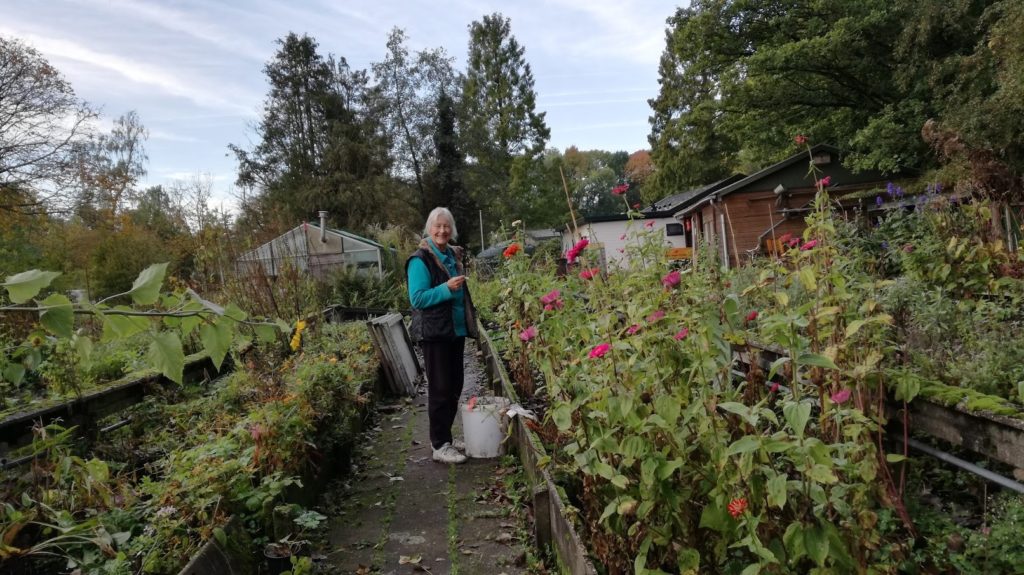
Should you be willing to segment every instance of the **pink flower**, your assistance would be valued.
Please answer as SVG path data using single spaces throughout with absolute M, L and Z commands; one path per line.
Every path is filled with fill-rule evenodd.
M 790 248 L 792 248 L 798 245 L 800 240 L 798 239 L 800 238 L 792 237 L 787 243 Z
M 837 404 L 841 404 L 845 402 L 850 398 L 851 394 L 851 389 L 845 388 L 832 394 L 830 398 L 832 402 Z
M 830 176 L 826 176 L 819 181 L 819 182 L 822 188 L 830 186 L 831 182 L 831 178 Z
M 620 234 L 619 240 L 622 241 L 626 240 L 626 234 L 622 234 L 621 236 Z
M 580 279 L 588 280 L 592 279 L 600 274 L 600 268 L 595 267 L 593 268 L 585 269 L 580 272 L 579 275 Z
M 656 223 L 652 220 L 650 221 L 645 222 L 645 227 L 649 229 L 652 229 Z
M 538 333 L 537 326 L 530 326 L 525 329 L 521 331 L 519 335 L 520 339 L 524 342 L 528 342 L 536 337 Z
M 906 253 L 912 253 L 915 249 L 914 245 L 910 243 L 906 243 L 902 248 L 902 251 Z
M 617 253 L 624 254 L 625 250 L 624 248 L 620 248 L 616 251 L 619 252 Z
M 779 391 L 780 385 L 777 381 L 770 386 L 769 391 L 771 393 L 775 393 Z
M 562 309 L 562 306 L 565 305 L 561 300 L 556 300 L 548 304 L 544 304 L 544 311 L 552 311 L 558 309 Z
M 549 304 L 553 303 L 559 299 L 560 295 L 560 290 L 555 289 L 550 292 L 540 297 L 540 301 L 545 304 Z
M 818 240 L 814 239 L 807 242 L 800 247 L 800 251 L 807 251 L 812 249 L 818 245 Z
M 793 237 L 792 233 L 787 233 L 780 236 L 777 239 L 777 241 L 783 243 L 788 243 L 792 238 Z
M 629 335 L 633 335 L 635 334 L 641 330 L 641 326 L 638 324 L 632 324 L 627 330 L 627 334 Z
M 799 145 L 804 145 L 807 141 L 807 137 L 803 135 L 799 134 L 794 137 L 794 141 Z
M 669 289 L 679 284 L 681 279 L 680 272 L 677 270 L 673 270 L 661 278 L 661 282 L 666 289 Z
M 611 192 L 614 195 L 620 196 L 625 194 L 629 188 L 629 183 L 624 183 L 614 187 Z
M 573 246 L 568 250 L 566 254 L 567 261 L 570 265 L 575 262 L 579 255 L 589 244 L 589 240 L 586 238 L 582 238 Z
M 688 328 L 684 327 L 674 335 L 674 340 L 680 341 L 688 337 L 689 333 Z
M 640 209 L 641 205 L 639 202 L 633 204 L 633 209 L 638 210 Z
M 589 353 L 589 358 L 599 358 L 604 356 L 611 349 L 611 345 L 607 343 L 601 343 L 592 348 L 592 349 Z
M 666 313 L 660 309 L 653 312 L 647 316 L 646 320 L 648 323 L 652 323 L 656 321 L 665 317 Z
M 758 317 L 758 313 L 755 309 L 754 311 L 752 311 L 746 316 L 745 321 L 747 322 L 751 322 L 757 319 Z

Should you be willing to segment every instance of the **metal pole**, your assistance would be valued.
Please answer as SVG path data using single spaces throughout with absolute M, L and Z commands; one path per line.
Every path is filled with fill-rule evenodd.
M 919 441 L 909 437 L 907 440 L 909 446 L 917 450 L 995 483 L 1000 486 L 1019 493 L 1024 493 L 1024 485 L 1018 482 L 996 473 L 973 464 L 943 451 L 931 447 Z
M 484 229 L 483 221 L 482 216 L 482 210 L 478 210 L 479 217 L 479 221 L 481 241 L 481 252 L 487 247 L 485 242 Z

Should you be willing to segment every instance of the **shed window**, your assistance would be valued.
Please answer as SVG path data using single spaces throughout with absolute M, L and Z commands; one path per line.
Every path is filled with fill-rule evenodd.
M 684 235 L 684 231 L 682 223 L 668 223 L 665 227 L 666 236 L 677 236 Z

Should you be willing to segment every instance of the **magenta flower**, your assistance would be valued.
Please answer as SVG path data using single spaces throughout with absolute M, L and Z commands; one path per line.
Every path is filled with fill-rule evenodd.
M 831 178 L 830 176 L 826 176 L 820 180 L 820 184 L 822 188 L 830 186 L 831 182 Z
M 802 251 L 807 251 L 812 249 L 818 245 L 818 240 L 814 239 L 807 242 L 799 248 Z
M 570 265 L 575 262 L 579 255 L 589 244 L 589 240 L 586 237 L 582 238 L 568 250 L 566 254 L 567 261 Z
M 660 309 L 653 312 L 646 317 L 646 321 L 649 323 L 652 323 L 665 317 L 666 313 Z
M 629 183 L 624 183 L 614 187 L 611 192 L 614 195 L 620 196 L 625 194 L 629 188 Z
M 755 309 L 754 311 L 752 311 L 746 316 L 745 321 L 747 322 L 751 322 L 757 319 L 758 317 L 758 313 Z
M 632 324 L 627 330 L 627 334 L 629 335 L 633 335 L 635 334 L 641 330 L 641 326 L 638 324 Z
M 770 386 L 769 391 L 771 393 L 775 393 L 779 391 L 780 385 L 777 381 Z
M 620 234 L 619 240 L 622 241 L 626 240 L 627 237 L 626 234 L 622 234 L 621 236 Z
M 684 327 L 674 335 L 674 340 L 680 341 L 688 337 L 689 333 L 688 328 Z
M 543 309 L 546 311 L 552 311 L 558 309 L 562 309 L 563 305 L 562 300 L 556 300 L 555 302 L 545 305 Z
M 806 143 L 807 141 L 807 137 L 801 134 L 797 134 L 794 138 L 794 140 L 798 145 L 802 145 Z
M 603 357 L 610 350 L 611 346 L 609 343 L 601 343 L 592 348 L 593 349 L 589 352 L 589 356 L 591 359 Z
M 845 402 L 850 398 L 851 394 L 851 389 L 845 388 L 832 394 L 830 398 L 833 402 L 837 404 L 841 404 Z
M 580 272 L 579 275 L 580 279 L 588 280 L 592 279 L 600 274 L 600 268 L 595 267 L 593 268 L 585 269 Z
M 538 333 L 537 326 L 529 326 L 520 332 L 519 337 L 524 342 L 528 342 L 536 337 Z
M 681 279 L 680 271 L 676 270 L 673 270 L 661 278 L 661 282 L 667 290 L 679 284 Z
M 540 298 L 541 303 L 548 304 L 552 304 L 560 298 L 560 290 L 555 289 L 541 297 Z

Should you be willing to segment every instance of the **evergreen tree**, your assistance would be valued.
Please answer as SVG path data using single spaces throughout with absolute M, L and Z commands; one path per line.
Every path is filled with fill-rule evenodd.
M 470 233 L 478 215 L 476 204 L 469 196 L 465 186 L 464 177 L 466 165 L 464 155 L 459 148 L 459 140 L 456 127 L 457 115 L 454 99 L 442 92 L 436 103 L 437 117 L 433 138 L 434 152 L 436 163 L 430 178 L 430 190 L 428 201 L 431 208 L 439 206 L 448 207 L 462 231 L 458 242 L 463 245 L 479 245 L 479 239 Z
M 550 132 L 544 121 L 544 112 L 536 112 L 536 96 L 531 68 L 524 58 L 525 51 L 512 35 L 510 20 L 497 13 L 471 23 L 467 71 L 462 93 L 462 140 L 471 165 L 467 180 L 472 196 L 483 207 L 489 220 L 498 220 L 499 214 L 515 220 L 525 205 L 520 196 L 536 188 L 539 174 L 537 167 Z

